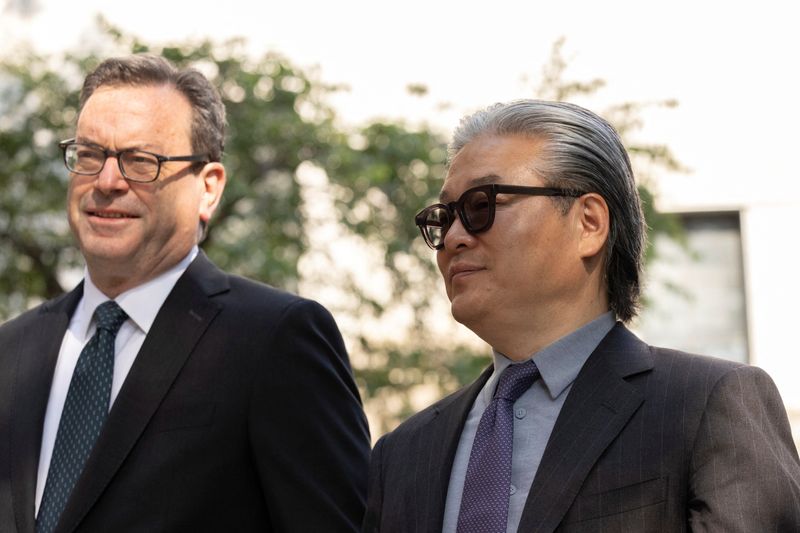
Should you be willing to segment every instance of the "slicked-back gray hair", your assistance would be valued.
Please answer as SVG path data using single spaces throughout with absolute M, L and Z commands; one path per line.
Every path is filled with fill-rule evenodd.
M 171 85 L 187 98 L 192 108 L 191 141 L 193 153 L 208 156 L 211 161 L 220 161 L 223 153 L 226 122 L 225 109 L 218 92 L 205 76 L 195 69 L 179 70 L 164 57 L 148 54 L 136 54 L 130 56 L 110 58 L 103 61 L 86 77 L 81 91 L 79 103 L 79 112 L 97 88 L 104 86 L 150 86 Z
M 574 104 L 533 100 L 520 100 L 504 104 L 496 104 L 464 118 L 456 129 L 448 151 L 450 161 L 466 145 L 478 137 L 485 135 L 520 135 L 542 140 L 544 145 L 537 159 L 535 171 L 550 186 L 597 193 L 603 197 L 608 205 L 610 214 L 610 227 L 605 260 L 605 276 L 610 308 L 620 320 L 627 322 L 637 314 L 641 289 L 640 282 L 646 236 L 646 227 L 641 204 L 628 155 L 615 129 L 605 120 L 593 113 Z

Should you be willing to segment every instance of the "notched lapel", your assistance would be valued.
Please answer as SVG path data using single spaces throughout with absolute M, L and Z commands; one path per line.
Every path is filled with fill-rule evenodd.
M 197 343 L 222 307 L 208 297 L 227 289 L 226 277 L 201 254 L 178 281 L 159 312 L 114 403 L 93 451 L 62 515 L 57 532 L 71 532 L 99 497 L 132 449 L 154 414 Z
M 382 486 L 379 506 L 367 510 L 369 527 L 379 530 L 424 533 L 436 533 L 442 530 L 445 504 L 450 475 L 461 432 L 475 398 L 491 372 L 487 370 L 476 381 L 441 400 L 404 422 L 401 427 L 383 437 L 380 442 L 380 453 L 373 456 L 373 465 L 380 464 L 380 474 Z M 376 463 L 376 457 L 380 457 L 380 462 Z
M 520 523 L 519 531 L 543 533 L 555 531 L 573 502 L 587 476 L 603 452 L 625 426 L 644 400 L 643 394 L 622 378 L 652 369 L 652 357 L 647 346 L 630 333 L 621 325 L 617 325 L 597 347 L 579 374 L 557 420 L 530 491 Z
M 55 367 L 60 349 L 70 318 L 82 294 L 82 284 L 60 299 L 45 304 L 41 309 L 34 323 L 30 323 L 25 330 L 17 347 L 17 364 L 13 395 L 13 412 L 10 429 L 11 451 L 13 455 L 11 462 L 11 483 L 17 529 L 21 532 L 34 532 L 34 514 L 36 485 L 44 419 Z

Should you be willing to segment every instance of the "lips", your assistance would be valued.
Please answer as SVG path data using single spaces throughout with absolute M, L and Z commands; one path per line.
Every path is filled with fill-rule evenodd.
M 458 279 L 463 278 L 478 272 L 479 272 L 485 269 L 483 267 L 478 265 L 465 263 L 458 263 L 450 266 L 448 270 L 448 274 L 451 281 Z
M 135 215 L 121 211 L 104 209 L 98 210 L 87 209 L 85 212 L 91 217 L 94 217 L 104 219 L 120 219 L 139 218 L 135 216 Z

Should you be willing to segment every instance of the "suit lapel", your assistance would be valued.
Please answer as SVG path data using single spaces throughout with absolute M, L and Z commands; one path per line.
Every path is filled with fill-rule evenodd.
M 208 297 L 228 289 L 227 278 L 201 253 L 178 281 L 160 310 L 115 401 L 96 444 L 77 483 L 59 522 L 58 532 L 72 531 L 99 497 L 132 449 L 158 407 L 197 343 L 221 308 Z
M 619 323 L 603 340 L 587 361 L 574 383 L 557 420 L 530 491 L 520 523 L 519 531 L 551 532 L 555 530 L 572 504 L 586 477 L 602 453 L 624 427 L 643 401 L 643 394 L 622 378 L 652 369 L 653 363 L 649 348 Z
M 22 336 L 19 346 L 13 397 L 14 407 L 10 430 L 12 461 L 11 484 L 17 528 L 21 532 L 34 532 L 34 515 L 36 486 L 44 420 L 52 380 L 61 345 L 72 314 L 82 295 L 82 284 L 68 294 L 43 305 L 35 321 L 28 325 Z
M 492 373 L 492 367 L 489 367 L 471 384 L 434 409 L 434 419 L 420 429 L 419 433 L 421 440 L 420 451 L 428 453 L 419 457 L 427 457 L 427 462 L 420 462 L 417 466 L 423 469 L 423 474 L 416 479 L 432 480 L 431 484 L 425 481 L 425 486 L 417 487 L 417 508 L 411 513 L 419 518 L 421 527 L 416 530 L 435 532 L 442 529 L 448 487 L 454 459 L 465 422 L 477 396 Z

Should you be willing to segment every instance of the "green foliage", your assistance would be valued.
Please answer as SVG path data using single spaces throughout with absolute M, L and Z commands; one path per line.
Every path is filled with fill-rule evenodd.
M 154 49 L 143 43 L 135 42 L 132 50 L 162 54 L 178 66 L 192 66 L 202 69 L 220 90 L 226 106 L 229 124 L 224 161 L 230 175 L 223 200 L 210 227 L 203 248 L 224 269 L 290 289 L 296 289 L 298 281 L 297 263 L 307 247 L 304 229 L 306 222 L 301 209 L 301 188 L 295 172 L 302 162 L 321 164 L 328 159 L 333 148 L 342 138 L 333 125 L 334 112 L 321 101 L 324 94 L 333 89 L 312 81 L 284 57 L 273 53 L 254 60 L 244 53 L 242 40 L 233 40 L 218 47 L 209 41 Z
M 98 19 L 98 27 L 107 40 L 95 50 L 81 50 L 59 56 L 43 56 L 24 49 L 0 61 L 0 231 L 0 319 L 13 316 L 36 303 L 70 289 L 66 282 L 81 272 L 82 260 L 72 243 L 64 212 L 67 178 L 56 142 L 72 135 L 76 121 L 78 92 L 84 75 L 108 55 L 142 52 L 160 53 L 180 66 L 195 66 L 219 87 L 227 108 L 229 127 L 224 160 L 229 176 L 225 194 L 202 248 L 224 269 L 323 300 L 322 293 L 336 289 L 338 297 L 324 301 L 333 310 L 345 334 L 375 434 L 380 434 L 423 405 L 473 378 L 488 362 L 488 350 L 455 330 L 431 251 L 424 245 L 413 222 L 414 213 L 437 197 L 445 171 L 445 139 L 426 125 L 411 127 L 401 121 L 369 123 L 354 129 L 341 128 L 326 98 L 339 87 L 326 85 L 278 54 L 251 57 L 240 39 L 217 44 L 207 39 L 160 46 L 143 43 Z M 565 83 L 563 77 L 565 65 L 558 42 L 540 88 L 540 96 L 562 98 L 595 92 L 603 81 Z M 331 243 L 311 236 L 325 227 L 357 243 L 362 270 L 341 263 Z M 666 147 L 631 145 L 632 154 L 669 169 L 680 167 Z M 639 127 L 637 104 L 625 104 L 609 110 L 623 134 Z M 652 230 L 672 232 L 678 226 L 656 213 L 646 181 L 641 186 Z M 311 201 L 303 174 L 311 169 L 321 171 L 325 178 L 317 186 L 325 201 Z M 423 98 L 428 90 L 421 85 L 409 85 L 409 92 Z M 304 261 L 316 264 L 326 260 L 323 268 L 303 268 Z
M 0 281 L 0 316 L 8 316 L 24 310 L 33 302 L 59 294 L 63 290 L 58 276 L 63 270 L 73 268 L 78 264 L 78 256 L 69 245 L 71 241 L 64 213 L 66 178 L 56 143 L 67 134 L 76 117 L 77 95 L 67 88 L 76 86 L 69 76 L 69 71 L 60 73 L 49 68 L 46 60 L 23 48 L 15 54 L 13 59 L 0 62 L 0 159 L 3 163 L 0 172 Z

